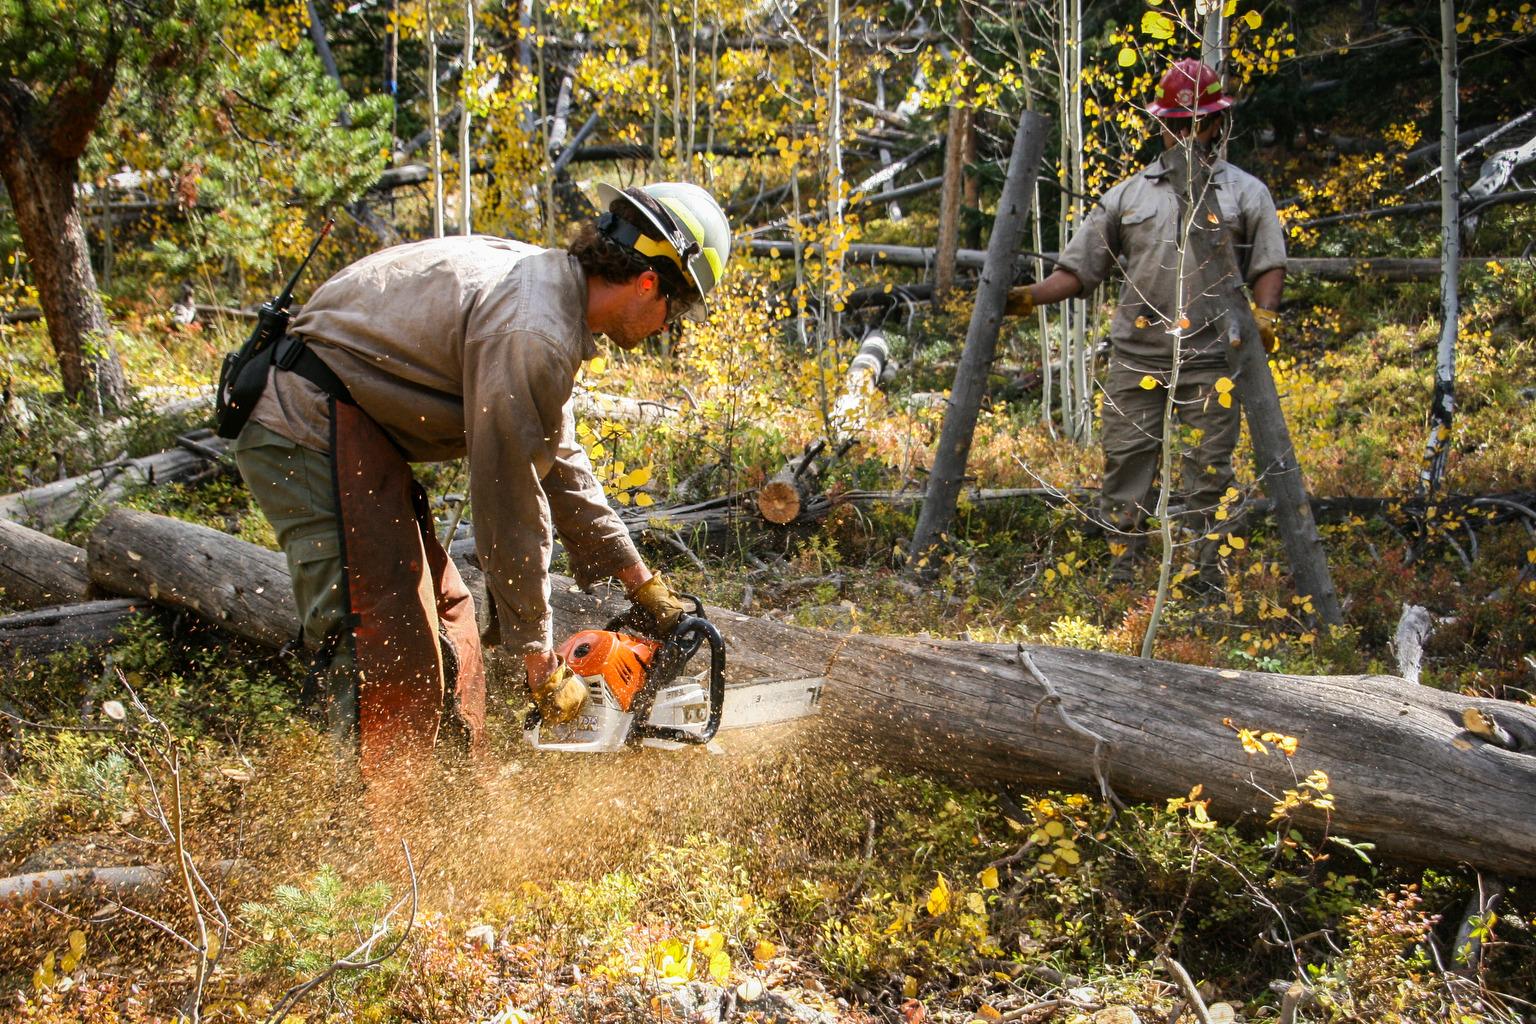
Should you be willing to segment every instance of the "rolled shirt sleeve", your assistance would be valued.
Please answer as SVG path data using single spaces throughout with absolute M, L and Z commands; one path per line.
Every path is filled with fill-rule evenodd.
M 1081 294 L 1085 296 L 1104 282 L 1115 268 L 1119 245 L 1118 219 L 1105 206 L 1113 200 L 1113 190 L 1102 203 L 1095 205 L 1058 258 L 1057 267 L 1070 272 L 1080 280 Z
M 1284 231 L 1268 188 L 1255 180 L 1248 201 L 1244 204 L 1247 232 L 1251 246 L 1245 270 L 1245 282 L 1251 284 L 1260 276 L 1272 270 L 1285 268 L 1287 260 Z

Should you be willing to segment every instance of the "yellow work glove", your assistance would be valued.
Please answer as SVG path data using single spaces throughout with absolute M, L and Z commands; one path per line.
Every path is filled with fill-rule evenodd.
M 554 725 L 565 724 L 574 719 L 588 697 L 588 688 L 564 662 L 558 662 L 555 668 L 532 693 L 544 722 Z
M 660 574 L 654 574 L 631 595 L 632 600 L 646 610 L 656 621 L 659 633 L 663 637 L 669 635 L 676 626 L 680 618 L 687 610 L 681 601 L 668 585 Z
M 1021 286 L 1010 289 L 1008 294 L 1004 312 L 1006 316 L 1027 316 L 1035 310 L 1035 301 L 1029 286 Z
M 1273 354 L 1278 351 L 1280 318 L 1278 311 L 1253 306 L 1252 311 L 1259 330 L 1260 337 L 1266 353 Z

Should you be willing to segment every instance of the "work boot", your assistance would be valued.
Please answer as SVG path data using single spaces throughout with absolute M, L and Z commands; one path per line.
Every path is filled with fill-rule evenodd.
M 1109 586 L 1114 587 L 1129 585 L 1137 582 L 1145 552 L 1145 537 L 1130 537 L 1119 534 L 1111 534 L 1109 538 L 1112 554 L 1107 578 Z M 1116 546 L 1125 548 L 1118 554 L 1113 554 Z

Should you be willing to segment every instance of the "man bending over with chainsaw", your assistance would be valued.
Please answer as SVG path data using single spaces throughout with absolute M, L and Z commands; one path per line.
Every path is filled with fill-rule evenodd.
M 546 721 L 566 722 L 579 710 L 587 691 L 552 652 L 549 563 L 557 530 L 580 582 L 618 577 L 631 597 L 669 631 L 683 608 L 665 581 L 645 566 L 575 440 L 570 396 L 579 365 L 596 356 L 595 333 L 628 350 L 685 316 L 698 321 L 730 255 L 729 223 L 713 197 L 693 184 L 666 183 L 622 190 L 597 186 L 608 212 L 579 230 L 567 251 L 490 237 L 451 237 L 392 247 L 344 268 L 315 291 L 278 346 L 266 388 L 235 444 L 237 464 L 287 556 L 306 643 L 319 652 L 324 705 L 333 734 L 358 740 L 364 778 L 403 777 L 423 766 L 443 726 L 475 752 L 482 742 L 486 697 L 480 638 L 470 594 L 435 536 L 425 493 L 408 464 L 467 457 L 476 544 L 493 608 L 486 642 L 512 644 L 523 654 L 528 685 Z

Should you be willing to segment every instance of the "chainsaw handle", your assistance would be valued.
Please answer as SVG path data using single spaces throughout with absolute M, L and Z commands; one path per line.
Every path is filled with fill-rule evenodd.
M 708 642 L 711 655 L 709 693 L 710 712 L 703 731 L 697 734 L 670 727 L 636 726 L 636 735 L 699 745 L 710 743 L 719 729 L 723 713 L 725 682 L 725 644 L 717 627 L 702 615 L 684 614 L 668 638 L 667 643 L 690 655 L 700 642 Z M 702 605 L 694 598 L 696 604 L 702 612 Z

